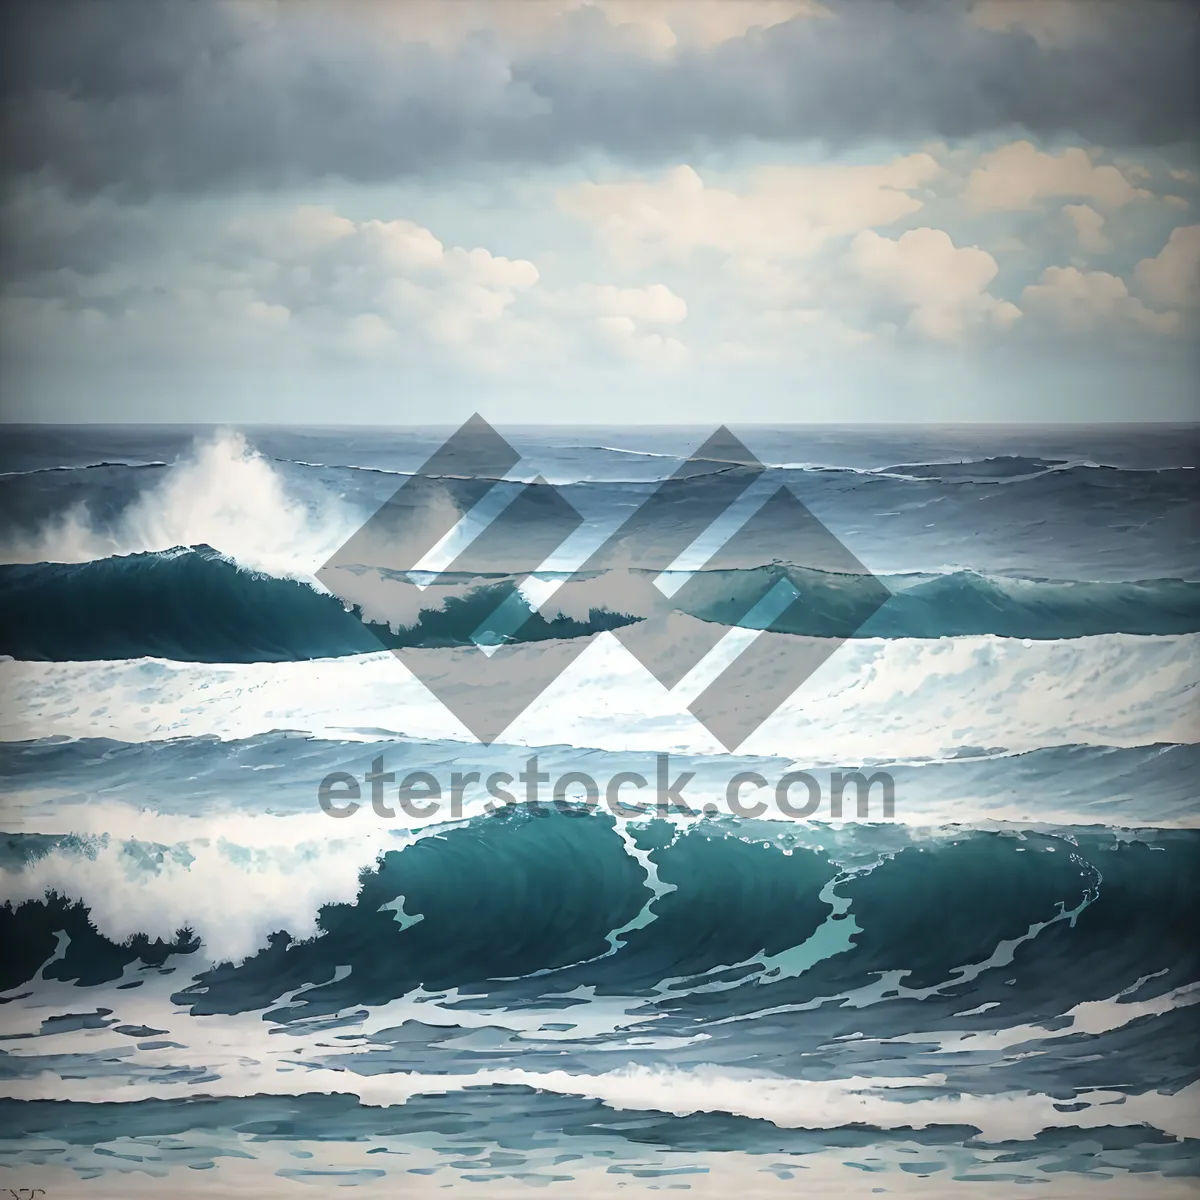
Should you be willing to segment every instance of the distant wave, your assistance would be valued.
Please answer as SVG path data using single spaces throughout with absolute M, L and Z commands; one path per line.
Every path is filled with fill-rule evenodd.
M 1084 459 L 1061 459 L 1014 455 L 998 455 L 984 458 L 905 463 L 875 467 L 856 467 L 841 463 L 827 463 L 812 461 L 764 462 L 763 466 L 771 470 L 871 476 L 916 482 L 977 483 L 1021 482 L 1049 474 L 1080 471 L 1127 472 L 1135 474 L 1168 474 L 1194 471 L 1193 466 L 1174 466 L 1150 468 L 1131 468 Z M 687 459 L 686 453 L 674 455 L 604 446 L 595 446 L 588 449 L 605 453 L 650 459 L 662 459 L 681 462 Z
M 0 653 L 23 660 L 87 660 L 156 657 L 199 662 L 266 662 L 335 657 L 403 646 L 464 646 L 506 596 L 509 583 L 494 579 L 467 580 L 451 595 L 437 586 L 422 593 L 407 585 L 415 612 L 402 624 L 366 624 L 333 597 L 301 582 L 243 570 L 207 546 L 192 549 L 121 556 L 77 564 L 43 563 L 0 566 Z M 794 569 L 785 572 L 798 586 L 805 603 L 787 621 L 771 626 L 778 632 L 814 636 L 907 638 L 986 634 L 1023 639 L 1058 639 L 1112 633 L 1163 635 L 1200 632 L 1200 583 L 1166 579 L 1119 583 L 1033 581 L 983 576 L 969 572 L 884 577 L 892 596 L 874 616 L 872 598 L 860 577 Z M 753 600 L 786 574 L 776 566 L 740 571 L 715 571 L 692 578 L 684 612 L 704 620 L 736 626 Z M 517 640 L 590 636 L 639 619 L 644 613 L 597 608 L 577 615 L 531 616 Z
M 665 459 L 675 461 L 682 461 L 687 457 L 687 453 L 677 454 L 672 454 L 632 449 L 626 449 L 604 445 L 587 446 L 585 449 L 605 453 L 652 459 Z
M 1003 455 L 976 460 L 948 462 L 901 464 L 877 469 L 869 473 L 913 480 L 985 483 L 1018 482 L 1048 474 L 1095 471 L 1140 474 L 1162 474 L 1193 471 L 1194 467 L 1129 468 L 1083 459 L 1049 459 L 1033 457 Z
M 108 468 L 120 468 L 132 470 L 159 469 L 170 465 L 162 461 L 143 461 L 104 460 L 90 463 L 53 465 L 21 470 L 0 471 L 0 479 L 52 474 L 89 471 Z
M 762 466 L 769 470 L 821 474 L 844 474 L 912 482 L 977 483 L 1022 483 L 1046 475 L 1082 472 L 1169 476 L 1196 471 L 1190 464 L 1159 467 L 1132 467 L 1080 458 L 1062 459 L 1015 455 L 1000 455 L 974 459 L 913 462 L 871 467 L 819 461 L 763 461 Z M 261 456 L 265 462 L 323 471 L 343 471 L 406 478 L 416 473 L 413 467 L 402 468 L 385 465 L 292 458 L 278 454 Z M 112 468 L 135 470 L 156 469 L 177 465 L 163 461 L 100 460 L 95 462 L 46 465 L 22 470 L 0 471 L 0 479 Z M 582 452 L 680 464 L 688 459 L 686 451 L 675 454 L 597 445 L 580 447 Z M 558 476 L 552 481 L 564 486 L 573 483 L 644 484 L 646 480 Z M 224 433 L 217 438 L 218 443 L 237 440 L 238 435 Z M 730 468 L 743 465 L 730 462 Z

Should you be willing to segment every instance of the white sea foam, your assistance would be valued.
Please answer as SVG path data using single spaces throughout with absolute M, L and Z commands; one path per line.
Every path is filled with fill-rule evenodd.
M 197 1096 L 351 1094 L 370 1107 L 402 1105 L 417 1095 L 443 1095 L 473 1086 L 508 1085 L 598 1100 L 614 1110 L 655 1110 L 681 1116 L 704 1112 L 728 1113 L 770 1122 L 781 1128 L 832 1129 L 854 1124 L 894 1129 L 966 1124 L 979 1129 L 985 1142 L 1031 1139 L 1044 1129 L 1147 1125 L 1177 1137 L 1192 1136 L 1200 1084 L 1192 1084 L 1170 1095 L 1151 1091 L 1140 1095 L 1105 1089 L 1080 1091 L 1070 1112 L 1054 1096 L 1025 1092 L 928 1095 L 947 1082 L 940 1073 L 807 1080 L 701 1063 L 689 1068 L 645 1064 L 592 1073 L 501 1068 L 449 1074 L 412 1071 L 360 1074 L 353 1069 L 356 1057 L 366 1064 L 377 1045 L 373 1035 L 411 1020 L 466 1029 L 499 1026 L 521 1036 L 539 1036 L 545 1012 L 458 1006 L 456 993 L 430 995 L 419 991 L 383 1005 L 352 1007 L 338 1049 L 338 1067 L 325 1067 L 321 1060 L 330 1048 L 323 1022 L 309 1029 L 301 1022 L 285 1039 L 271 1036 L 270 1010 L 195 1016 L 169 999 L 180 983 L 130 966 L 121 982 L 142 981 L 135 990 L 106 989 L 104 999 L 112 1008 L 112 1024 L 167 1027 L 168 1041 L 134 1047 L 114 1028 L 75 1028 L 45 1033 L 47 1016 L 80 1011 L 78 990 L 69 983 L 40 979 L 35 1000 L 14 996 L 5 1024 L 9 1034 L 31 1034 L 9 1041 L 11 1065 L 19 1071 L 21 1059 L 48 1053 L 99 1055 L 115 1053 L 126 1062 L 126 1082 L 109 1076 L 66 1078 L 50 1070 L 0 1080 L 0 1097 L 129 1102 Z M 573 1038 L 588 1038 L 654 1021 L 629 998 L 596 997 L 579 988 L 582 1004 L 572 1009 Z M 1122 1005 L 1112 1000 L 1073 1009 L 1074 1031 L 1099 1032 L 1192 1003 L 1195 989 L 1186 987 L 1145 1005 Z M 200 1085 L 172 1078 L 182 1059 L 191 1065 L 201 1053 L 209 1079 Z M 282 995 L 272 1008 L 287 1007 L 309 984 Z M 1030 1028 L 1034 1038 L 1054 1037 L 1050 1030 Z M 336 978 L 346 978 L 351 968 L 339 967 Z M 995 1049 L 1011 1044 L 1001 1037 Z
M 214 959 L 239 961 L 265 947 L 268 934 L 285 929 L 298 939 L 316 935 L 321 905 L 356 900 L 361 870 L 373 867 L 383 851 L 401 848 L 420 835 L 399 826 L 338 827 L 322 813 L 281 817 L 228 814 L 209 818 L 161 815 L 112 804 L 77 806 L 66 813 L 22 823 L 25 831 L 75 835 L 77 841 L 54 849 L 18 869 L 0 869 L 0 901 L 21 902 L 42 899 L 48 890 L 87 902 L 90 920 L 104 936 L 119 943 L 139 932 L 169 941 L 180 928 L 192 928 Z
M 516 1086 L 596 1100 L 617 1111 L 657 1110 L 682 1117 L 698 1113 L 725 1113 L 766 1121 L 785 1129 L 835 1129 L 857 1124 L 883 1129 L 923 1129 L 935 1126 L 973 1126 L 986 1142 L 1026 1141 L 1047 1129 L 1149 1126 L 1179 1138 L 1192 1136 L 1200 1083 L 1170 1094 L 1151 1091 L 1140 1095 L 1101 1089 L 1081 1094 L 1076 1111 L 1065 1111 L 1057 1098 L 1041 1093 L 958 1094 L 917 1099 L 905 1096 L 905 1089 L 928 1089 L 945 1083 L 944 1075 L 854 1077 L 831 1080 L 804 1080 L 729 1071 L 708 1065 L 692 1068 L 636 1067 L 594 1074 L 502 1068 L 457 1074 L 394 1071 L 370 1076 L 316 1066 L 284 1072 L 253 1060 L 243 1045 L 236 1060 L 221 1064 L 221 1080 L 198 1085 L 183 1082 L 115 1083 L 112 1078 L 66 1079 L 49 1072 L 0 1081 L 0 1097 L 18 1099 L 126 1102 L 207 1095 L 226 1096 L 325 1094 L 353 1095 L 366 1105 L 380 1108 L 402 1105 L 418 1095 L 443 1095 L 481 1086 Z M 288 1059 L 297 1062 L 297 1046 L 288 1038 Z
M 127 507 L 112 528 L 97 521 L 85 505 L 74 506 L 34 534 L 15 537 L 0 548 L 0 562 L 83 562 L 116 555 L 167 550 L 179 546 L 209 545 L 248 568 L 283 576 L 310 575 L 352 534 L 363 518 L 330 494 L 315 508 L 288 494 L 282 475 L 237 432 L 223 432 L 209 439 L 196 441 L 188 453 L 166 470 Z
M 1020 751 L 1067 744 L 1123 746 L 1200 741 L 1200 717 L 1195 700 L 1200 674 L 1200 635 L 1164 636 L 1103 635 L 1062 641 L 1023 643 L 987 636 L 934 639 L 859 640 L 844 645 L 739 747 L 742 753 L 781 756 L 811 765 L 949 757 L 965 747 Z M 146 659 L 85 663 L 0 662 L 0 686 L 6 698 L 0 729 L 2 739 L 105 737 L 131 742 L 189 736 L 240 738 L 282 728 L 337 738 L 377 739 L 381 730 L 423 738 L 471 739 L 461 725 L 391 653 L 378 654 L 301 663 L 208 665 Z M 504 741 L 529 746 L 570 744 L 612 750 L 720 753 L 723 747 L 687 710 L 688 682 L 667 693 L 611 636 L 603 634 L 506 730 Z M 431 671 L 449 669 L 474 650 L 422 650 Z M 518 663 L 533 663 L 553 642 L 517 647 Z M 787 664 L 780 658 L 764 671 L 764 687 Z

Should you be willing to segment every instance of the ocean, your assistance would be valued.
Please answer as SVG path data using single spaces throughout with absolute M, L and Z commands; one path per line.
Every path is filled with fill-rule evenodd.
M 1195 427 L 733 427 L 760 462 L 868 570 L 865 581 L 779 555 L 769 522 L 740 540 L 738 561 L 683 563 L 650 612 L 637 555 L 593 573 L 578 596 L 491 648 L 506 662 L 567 664 L 489 744 L 434 696 L 506 595 L 570 595 L 572 563 L 542 558 L 531 523 L 475 571 L 414 576 L 352 561 L 347 577 L 372 578 L 371 603 L 348 608 L 315 575 L 436 451 L 452 429 L 10 426 L 0 448 L 0 886 L 0 1156 L 6 1185 L 61 1196 L 330 1194 L 618 1195 L 1194 1196 L 1200 1177 L 1200 749 L 1200 430 Z M 713 431 L 681 427 L 504 427 L 521 465 L 488 492 L 500 512 L 535 480 L 578 512 L 581 544 L 616 529 Z M 700 637 L 784 664 L 798 644 L 837 646 L 793 692 L 780 666 L 780 704 L 731 749 L 689 709 L 705 678 L 664 687 L 619 640 L 657 623 L 671 647 Z M 547 777 L 689 774 L 688 807 L 514 803 L 498 808 L 477 780 L 520 773 L 534 756 Z M 749 816 L 729 808 L 727 780 L 859 774 L 889 778 L 895 808 L 830 801 L 799 818 L 774 803 Z M 469 782 L 436 811 L 372 803 L 377 767 Z M 803 599 L 776 622 L 739 615 L 786 575 Z M 322 811 L 322 780 L 362 781 L 356 810 Z

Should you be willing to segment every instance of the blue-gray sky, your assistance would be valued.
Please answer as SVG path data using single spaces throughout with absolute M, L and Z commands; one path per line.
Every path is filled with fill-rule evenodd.
M 1059 0 L 399 0 L 196 0 L 191 4 L 66 0 L 4 8 L 1 357 L 3 417 L 13 420 L 449 423 L 478 410 L 496 422 L 1196 420 L 1200 244 L 1197 75 L 1200 20 L 1192 4 Z

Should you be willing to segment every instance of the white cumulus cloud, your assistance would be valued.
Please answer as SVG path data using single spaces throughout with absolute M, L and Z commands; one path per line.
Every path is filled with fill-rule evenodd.
M 938 162 L 923 151 L 881 164 L 776 165 L 759 169 L 744 192 L 708 185 L 690 165 L 676 166 L 657 179 L 604 183 L 585 182 L 558 193 L 560 207 L 592 225 L 605 243 L 627 262 L 647 262 L 664 258 L 682 260 L 703 247 L 728 255 L 770 260 L 811 255 L 832 238 L 868 228 L 888 225 L 921 209 L 923 200 L 914 194 L 939 173 Z
M 1031 142 L 1023 140 L 1007 144 L 983 156 L 968 177 L 963 195 L 968 206 L 977 210 L 1031 208 L 1042 199 L 1067 196 L 1091 199 L 1105 207 L 1119 208 L 1137 198 L 1149 198 L 1150 193 L 1133 185 L 1115 166 L 1095 164 L 1086 150 L 1075 146 L 1053 154 L 1038 150 Z
M 1200 298 L 1200 224 L 1174 229 L 1164 247 L 1157 256 L 1141 260 L 1135 269 L 1135 279 L 1140 291 L 1152 302 L 1161 307 L 1180 308 L 1195 305 Z
M 1159 333 L 1172 333 L 1179 325 L 1178 314 L 1153 312 L 1140 299 L 1131 295 L 1123 279 L 1103 271 L 1082 271 L 1072 266 L 1051 266 L 1044 270 L 1038 282 L 1027 286 L 1022 293 L 1022 306 L 1031 317 L 1047 320 L 1059 331 L 1078 334 L 1087 333 L 1105 327 L 1131 326 Z
M 1080 249 L 1088 253 L 1104 253 L 1112 248 L 1112 242 L 1103 232 L 1105 218 L 1089 205 L 1069 204 L 1064 206 L 1062 211 L 1072 223 L 1075 229 Z
M 908 327 L 911 331 L 934 339 L 957 340 L 971 327 L 988 324 L 1001 328 L 1009 326 L 1022 315 L 1018 307 L 987 292 L 999 269 L 992 255 L 977 247 L 956 247 L 946 231 L 926 227 L 910 230 L 893 240 L 869 230 L 859 233 L 850 246 L 850 266 L 864 280 L 909 310 Z

